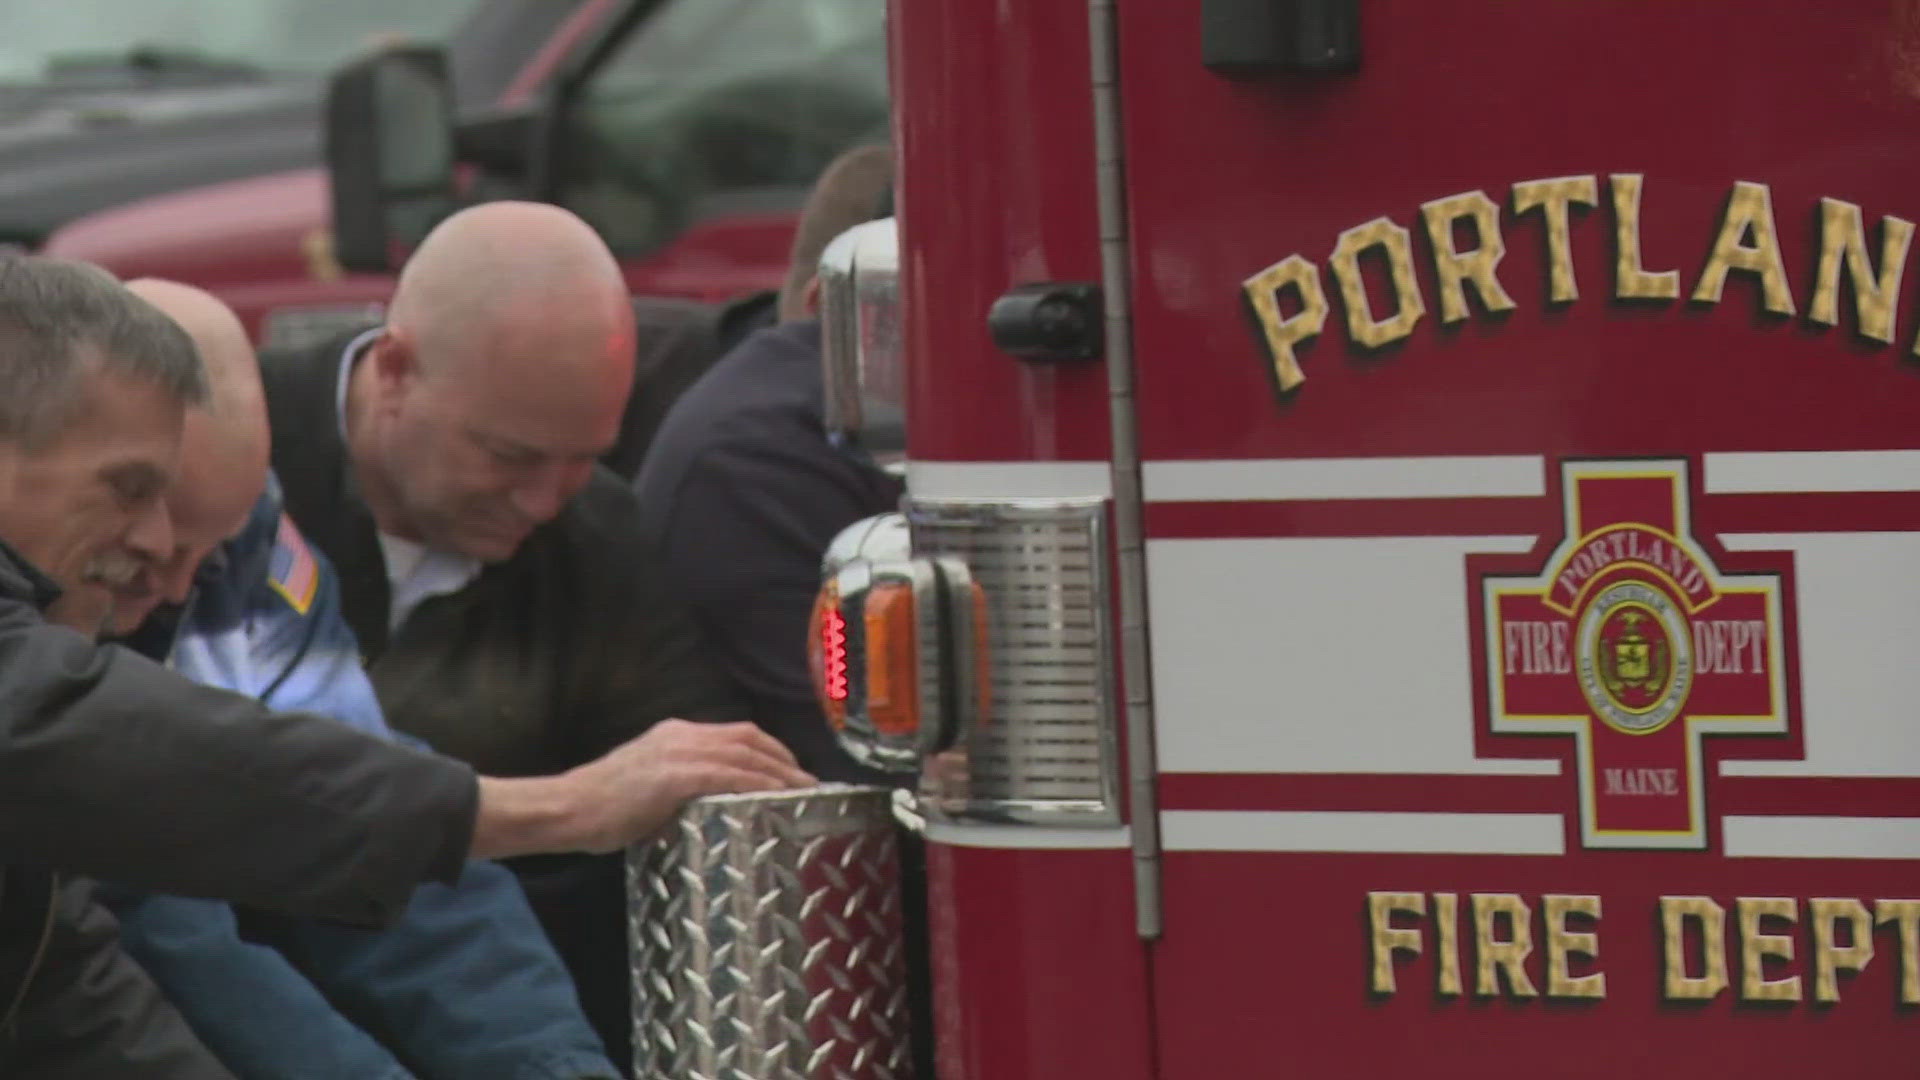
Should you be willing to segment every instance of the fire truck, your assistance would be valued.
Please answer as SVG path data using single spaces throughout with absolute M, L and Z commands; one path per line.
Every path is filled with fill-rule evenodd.
M 1398 0 L 896 0 L 889 11 L 898 215 L 844 236 L 824 265 L 830 426 L 848 440 L 904 417 L 908 495 L 899 515 L 851 528 L 828 557 L 811 646 L 820 698 L 848 748 L 911 774 L 929 865 L 932 982 L 941 1080 L 1199 1080 L 1243 1076 L 1917 1076 L 1920 1058 L 1920 317 L 1907 271 L 1920 203 L 1920 5 L 1908 2 L 1729 4 Z

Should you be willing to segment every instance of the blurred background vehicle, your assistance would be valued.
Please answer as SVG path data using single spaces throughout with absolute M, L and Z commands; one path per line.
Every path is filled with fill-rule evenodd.
M 308 80 L 309 150 L 326 168 L 283 169 L 160 194 L 79 218 L 50 235 L 47 252 L 101 263 L 122 276 L 159 275 L 209 288 L 236 308 L 260 342 L 290 345 L 378 315 L 405 251 L 446 212 L 468 201 L 504 197 L 541 199 L 567 206 L 596 226 L 622 260 L 634 293 L 718 301 L 779 284 L 797 209 L 814 178 L 839 151 L 858 142 L 886 138 L 888 111 L 883 0 L 480 0 L 446 43 L 378 48 L 335 70 L 324 95 Z M 395 0 L 425 7 L 455 0 Z
M 85 214 L 153 194 L 315 164 L 321 151 L 320 105 L 329 72 L 383 40 L 444 41 L 460 87 L 475 103 L 495 100 L 538 47 L 582 0 L 338 0 L 322 4 L 293 0 L 67 0 L 59 4 L 12 4 L 0 9 L 0 242 L 36 247 L 61 225 Z

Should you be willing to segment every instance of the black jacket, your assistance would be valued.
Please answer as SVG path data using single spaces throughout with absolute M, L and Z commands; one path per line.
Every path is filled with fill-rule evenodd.
M 511 559 L 486 567 L 464 590 L 423 601 L 394 633 L 389 633 L 390 588 L 371 512 L 360 496 L 340 433 L 336 394 L 339 363 L 352 333 L 313 349 L 263 357 L 273 434 L 273 465 L 283 485 L 287 509 L 303 533 L 332 560 L 340 576 L 343 611 L 358 640 L 390 724 L 491 775 L 540 775 L 583 764 L 665 718 L 736 719 L 745 716 L 692 619 L 641 542 L 634 495 L 610 471 L 597 467 L 587 487 L 552 521 L 535 529 Z
M 820 560 L 837 532 L 865 517 L 894 510 L 902 493 L 902 483 L 860 455 L 829 443 L 823 424 L 820 330 L 818 322 L 796 322 L 760 331 L 748 337 L 680 398 L 664 422 L 636 482 L 647 541 L 660 547 L 673 580 L 724 660 L 735 688 L 750 702 L 754 721 L 792 749 L 802 766 L 826 780 L 884 782 L 889 778 L 858 767 L 835 743 L 818 706 L 807 660 L 807 626 L 820 581 Z
M 631 300 L 636 319 L 635 377 L 616 446 L 600 459 L 620 478 L 631 482 L 638 473 L 645 453 L 674 402 L 716 362 L 748 334 L 773 323 L 778 294 L 763 291 L 721 307 L 675 298 L 637 297 Z
M 130 978 L 113 934 L 100 932 L 97 911 L 57 883 L 56 873 L 112 879 L 155 891 L 222 898 L 297 915 L 372 924 L 393 918 L 423 879 L 453 880 L 464 862 L 477 810 L 477 787 L 469 769 L 445 759 L 393 746 L 323 718 L 269 713 L 250 699 L 191 683 L 121 648 L 96 646 L 79 635 L 46 623 L 39 612 L 57 594 L 52 584 L 0 542 L 0 1029 L 0 1076 L 115 1075 L 102 1056 L 72 1067 L 73 1054 L 100 1054 L 132 1029 L 107 1022 L 115 1017 L 138 1025 L 142 979 Z M 154 1071 L 127 1075 L 186 1076 L 192 1072 Z

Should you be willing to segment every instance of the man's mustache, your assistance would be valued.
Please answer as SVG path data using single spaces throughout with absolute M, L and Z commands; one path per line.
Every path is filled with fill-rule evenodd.
M 121 549 L 113 549 L 96 555 L 82 571 L 81 578 L 86 583 L 100 585 L 113 590 L 125 590 L 135 587 L 152 566 L 150 561 L 134 553 Z

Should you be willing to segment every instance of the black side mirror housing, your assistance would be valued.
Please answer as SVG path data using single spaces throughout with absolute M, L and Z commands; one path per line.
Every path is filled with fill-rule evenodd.
M 410 45 L 385 49 L 345 65 L 330 79 L 325 108 L 325 155 L 330 181 L 335 256 L 343 269 L 379 274 L 394 269 L 396 245 L 417 240 L 455 206 L 456 140 L 453 99 L 446 57 L 439 47 Z

